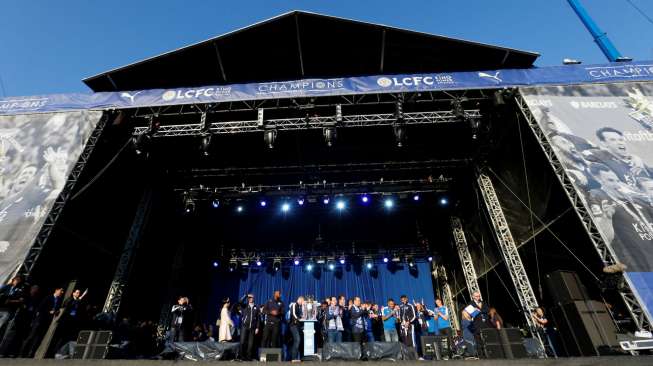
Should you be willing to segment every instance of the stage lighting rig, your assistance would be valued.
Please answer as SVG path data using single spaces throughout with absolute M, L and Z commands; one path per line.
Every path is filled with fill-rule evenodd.
M 237 260 L 235 259 L 230 259 L 228 268 L 230 272 L 232 272 L 236 270 L 238 266 Z
M 274 271 L 279 271 L 281 268 L 281 259 L 279 258 L 275 258 L 273 262 L 273 267 L 272 267 Z

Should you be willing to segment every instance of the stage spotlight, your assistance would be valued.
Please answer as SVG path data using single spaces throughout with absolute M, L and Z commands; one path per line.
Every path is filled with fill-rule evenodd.
M 346 261 L 345 257 L 341 257 L 339 260 L 339 263 L 342 265 L 344 265 Z
M 374 265 L 372 258 L 367 257 L 367 258 L 364 259 L 364 265 L 367 270 L 372 269 Z
M 194 201 L 188 192 L 184 192 L 184 211 L 187 213 L 191 213 L 195 211 L 195 203 Z
M 219 199 L 214 199 L 212 202 L 212 207 L 214 208 L 218 208 L 220 204 L 220 203 Z
M 260 204 L 261 207 L 266 207 L 267 203 L 265 200 L 261 200 L 259 204 Z
M 293 262 L 295 266 L 301 265 L 300 264 L 300 260 L 299 258 L 295 258 Z
M 298 205 L 303 206 L 305 202 L 304 198 L 299 198 L 297 201 Z
M 401 262 L 401 258 L 398 255 L 394 255 L 391 260 L 391 261 L 396 263 Z
M 228 267 L 230 272 L 232 272 L 236 270 L 238 265 L 236 260 L 235 259 L 231 259 L 229 263 L 229 267 Z
M 284 213 L 288 212 L 290 209 L 290 204 L 288 203 L 284 203 L 281 208 Z
M 386 198 L 384 202 L 384 206 L 389 209 L 391 209 L 394 205 L 394 200 L 390 198 Z
M 411 267 L 411 268 L 415 266 L 415 262 L 413 258 L 412 257 L 408 257 L 407 256 L 406 261 L 409 267 Z
M 257 259 L 256 262 L 255 262 L 258 267 L 259 267 L 263 264 L 262 263 L 261 259 Z
M 152 140 L 152 136 L 146 132 L 136 136 L 132 137 L 132 143 L 133 143 L 136 154 L 139 155 L 145 152 L 148 150 Z
M 431 256 L 430 256 L 427 258 L 429 262 L 432 262 L 433 261 L 433 257 Z
M 336 265 L 334 260 L 333 259 L 329 259 L 328 261 L 327 259 L 327 268 L 332 271 L 335 269 Z
M 240 205 L 236 207 L 236 211 L 239 213 L 243 212 L 244 209 L 243 206 Z
M 219 267 L 219 262 L 217 261 L 213 261 L 212 264 L 213 267 L 215 268 Z
M 322 257 L 318 258 L 317 257 L 316 263 L 319 264 L 324 264 L 326 263 L 326 259 Z
M 367 204 L 370 200 L 369 196 L 366 194 L 365 194 L 361 196 L 361 201 L 363 204 Z
M 342 200 L 338 200 L 336 204 L 337 209 L 340 210 L 344 210 L 346 206 L 345 202 Z
M 250 264 L 248 260 L 245 260 L 241 262 L 241 266 L 244 267 L 249 267 Z
M 330 199 L 328 197 L 324 197 L 323 200 L 323 204 L 327 205 L 328 203 L 329 205 Z
M 212 136 L 210 133 L 203 135 L 201 141 L 201 145 L 200 147 L 203 155 L 205 156 L 209 156 L 210 154 L 210 148 L 212 140 Z
M 414 202 L 415 201 L 419 201 L 420 200 L 420 196 L 417 194 L 416 193 L 413 197 Z
M 278 272 L 281 267 L 281 261 L 278 257 L 277 259 L 274 259 L 273 266 L 273 270 Z
M 311 271 L 313 268 L 313 264 L 314 263 L 310 262 L 306 264 L 306 269 L 307 271 Z
M 448 205 L 448 199 L 446 197 L 441 197 L 443 198 L 440 198 L 439 203 L 441 206 L 445 206 Z
M 406 127 L 402 124 L 395 124 L 394 128 L 393 128 L 395 139 L 395 140 L 397 147 L 401 147 L 405 144 L 406 136 Z
M 390 262 L 389 261 L 389 258 L 386 256 L 383 257 L 383 262 L 386 263 Z
M 332 146 L 337 137 L 337 131 L 335 127 L 331 126 L 332 127 L 327 127 L 323 129 L 323 133 L 326 145 L 330 148 Z
M 274 129 L 269 129 L 265 131 L 264 132 L 264 141 L 266 145 L 269 149 L 273 149 L 274 148 L 274 144 L 276 140 L 277 135 L 277 131 Z

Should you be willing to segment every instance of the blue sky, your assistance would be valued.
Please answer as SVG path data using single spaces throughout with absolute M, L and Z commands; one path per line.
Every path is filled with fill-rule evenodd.
M 0 95 L 26 95 L 89 91 L 80 79 L 215 36 L 291 10 L 304 10 L 509 47 L 539 52 L 538 66 L 559 65 L 564 57 L 576 58 L 586 63 L 602 63 L 606 60 L 565 0 L 334 0 L 277 1 L 271 0 L 174 1 L 158 0 L 113 0 L 109 1 L 75 0 L 60 1 L 33 0 L 29 1 L 5 1 L 0 8 L 0 75 L 4 88 L 0 88 Z M 653 60 L 653 25 L 633 8 L 627 0 L 583 0 L 584 5 L 622 53 L 637 60 Z M 649 15 L 653 18 L 653 0 L 630 0 Z

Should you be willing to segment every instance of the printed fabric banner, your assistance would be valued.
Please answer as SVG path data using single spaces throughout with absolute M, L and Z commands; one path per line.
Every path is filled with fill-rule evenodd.
M 0 280 L 4 281 L 15 271 L 25 258 L 46 218 L 85 146 L 103 112 L 82 111 L 78 112 L 0 116 Z
M 626 278 L 632 286 L 636 295 L 645 308 L 649 320 L 653 310 L 653 82 L 634 83 L 601 84 L 527 88 L 521 89 L 527 103 L 547 137 L 603 237 L 618 261 L 626 265 Z

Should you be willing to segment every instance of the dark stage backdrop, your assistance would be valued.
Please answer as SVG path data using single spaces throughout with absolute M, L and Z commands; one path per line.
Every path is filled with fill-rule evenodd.
M 430 309 L 433 305 L 434 295 L 429 262 L 417 262 L 413 271 L 405 264 L 376 264 L 376 271 L 371 272 L 356 265 L 347 265 L 340 273 L 324 269 L 307 272 L 303 266 L 293 266 L 274 273 L 271 269 L 254 267 L 242 272 L 234 272 L 216 271 L 213 277 L 212 294 L 209 300 L 210 305 L 207 315 L 207 321 L 215 321 L 222 298 L 228 295 L 233 301 L 246 293 L 254 293 L 257 304 L 262 304 L 270 298 L 275 290 L 281 290 L 283 301 L 288 304 L 299 296 L 311 295 L 320 301 L 328 296 L 343 294 L 347 297 L 360 296 L 362 300 L 369 300 L 385 305 L 388 298 L 399 301 L 399 295 L 406 294 L 410 301 L 424 301 Z

